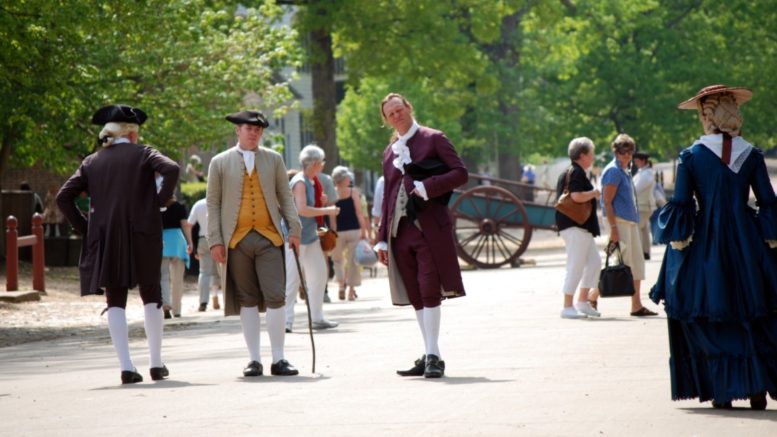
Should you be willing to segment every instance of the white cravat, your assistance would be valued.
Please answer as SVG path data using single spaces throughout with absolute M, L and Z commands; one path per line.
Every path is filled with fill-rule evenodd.
M 404 174 L 404 165 L 408 164 L 412 162 L 409 149 L 406 144 L 409 139 L 416 133 L 419 127 L 416 121 L 413 119 L 413 123 L 409 130 L 404 134 L 399 136 L 397 140 L 390 146 L 395 156 L 392 164 Z
M 236 147 L 238 151 L 242 154 L 246 169 L 249 176 L 251 176 L 255 167 L 255 156 L 256 150 L 245 150 L 241 148 L 239 142 Z

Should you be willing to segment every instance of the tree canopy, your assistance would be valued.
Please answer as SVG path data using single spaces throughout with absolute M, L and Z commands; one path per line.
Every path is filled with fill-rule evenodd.
M 710 0 L 498 0 L 258 0 L 242 2 L 253 10 L 216 0 L 147 0 L 136 2 L 85 0 L 17 0 L 0 5 L 0 173 L 9 160 L 22 167 L 38 161 L 61 170 L 92 150 L 97 127 L 88 124 L 92 111 L 106 103 L 128 103 L 145 109 L 151 117 L 141 132 L 144 140 L 174 157 L 183 149 L 220 142 L 231 130 L 222 115 L 246 104 L 279 114 L 290 101 L 287 79 L 278 72 L 301 63 L 302 39 L 294 34 L 321 31 L 323 40 L 330 38 L 334 56 L 346 59 L 348 78 L 345 97 L 337 112 L 337 143 L 341 156 L 356 168 L 377 170 L 390 132 L 382 126 L 378 105 L 385 94 L 394 91 L 410 98 L 420 122 L 445 131 L 470 164 L 496 164 L 501 176 L 512 177 L 524 156 L 563 156 L 570 138 L 589 135 L 603 151 L 617 133 L 626 132 L 635 137 L 639 148 L 662 158 L 672 158 L 702 132 L 694 113 L 675 109 L 677 104 L 704 86 L 716 83 L 752 87 L 755 98 L 743 107 L 745 136 L 764 150 L 772 148 L 777 140 L 770 104 L 776 93 L 777 38 L 771 30 L 777 25 L 777 3 L 769 0 L 732 0 L 724 4 Z M 279 24 L 283 12 L 277 2 L 295 4 L 300 17 L 293 26 Z
M 11 159 L 18 165 L 30 165 L 37 160 L 54 169 L 72 168 L 72 159 L 92 151 L 98 127 L 89 125 L 91 114 L 102 105 L 116 103 L 130 104 L 144 109 L 150 117 L 141 131 L 141 138 L 174 158 L 191 146 L 205 146 L 224 139 L 232 127 L 223 121 L 223 115 L 242 107 L 248 95 L 253 105 L 280 112 L 291 98 L 286 80 L 277 74 L 280 69 L 299 64 L 300 54 L 293 29 L 278 24 L 283 11 L 271 1 L 254 9 L 242 10 L 203 0 L 148 0 L 141 2 L 82 0 L 61 1 L 28 0 L 3 5 L 0 9 L 0 97 L 0 139 L 3 151 L 0 169 Z
M 348 15 L 341 28 L 334 26 L 336 49 L 348 59 L 350 85 L 338 117 L 338 139 L 342 155 L 359 167 L 376 168 L 374 160 L 386 145 L 386 134 L 378 137 L 380 93 L 391 91 L 407 94 L 413 104 L 432 112 L 419 112 L 419 121 L 446 130 L 454 143 L 477 162 L 489 162 L 516 167 L 521 156 L 532 153 L 563 156 L 570 138 L 589 135 L 603 151 L 618 132 L 627 132 L 635 138 L 639 148 L 662 158 L 671 158 L 702 133 L 694 112 L 676 110 L 676 105 L 705 85 L 717 83 L 752 87 L 756 97 L 744 107 L 746 137 L 766 150 L 773 147 L 777 138 L 768 117 L 777 79 L 771 73 L 776 45 L 771 30 L 777 22 L 777 4 L 764 0 L 751 2 L 738 0 L 724 4 L 702 0 L 668 0 L 624 1 L 604 0 L 543 2 L 527 0 L 484 3 L 476 0 L 419 1 L 393 8 L 386 2 L 373 2 L 364 13 Z

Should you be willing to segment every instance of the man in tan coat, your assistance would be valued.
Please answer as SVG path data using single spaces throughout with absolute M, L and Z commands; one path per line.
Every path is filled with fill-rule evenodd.
M 207 238 L 213 260 L 227 267 L 221 278 L 225 301 L 225 316 L 239 315 L 251 362 L 243 369 L 244 376 L 260 376 L 263 372 L 259 351 L 260 337 L 260 312 L 266 311 L 266 323 L 273 355 L 271 375 L 295 375 L 299 373 L 284 357 L 285 315 L 285 299 L 284 240 L 281 231 L 281 218 L 285 220 L 289 229 L 288 244 L 299 251 L 301 226 L 289 187 L 285 167 L 281 155 L 269 149 L 258 146 L 264 129 L 269 125 L 263 114 L 255 111 L 243 111 L 226 116 L 227 120 L 235 124 L 238 143 L 235 147 L 219 154 L 212 159 L 209 169 L 207 194 L 208 222 Z

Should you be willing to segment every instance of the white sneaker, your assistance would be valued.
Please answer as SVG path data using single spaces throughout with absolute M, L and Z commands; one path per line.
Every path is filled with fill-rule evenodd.
M 576 309 L 573 307 L 565 307 L 561 312 L 561 318 L 570 319 L 577 319 L 584 318 L 587 317 L 583 314 L 578 313 Z
M 601 316 L 600 312 L 599 312 L 592 307 L 589 302 L 576 302 L 573 307 L 579 312 L 587 316 L 594 317 L 599 317 Z

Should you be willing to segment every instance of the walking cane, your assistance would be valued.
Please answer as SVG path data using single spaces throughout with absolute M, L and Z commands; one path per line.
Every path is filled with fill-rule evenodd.
M 305 292 L 305 302 L 307 310 L 307 314 L 309 333 L 310 338 L 311 342 L 312 352 L 312 373 L 316 374 L 315 373 L 316 356 L 316 352 L 313 334 L 312 329 L 312 323 L 309 300 L 311 295 L 308 290 L 301 268 L 298 256 L 296 247 L 292 246 L 292 251 L 294 256 L 300 279 L 303 289 Z

